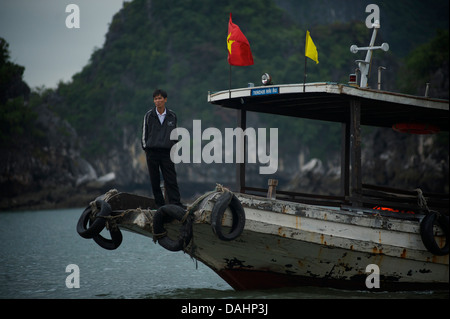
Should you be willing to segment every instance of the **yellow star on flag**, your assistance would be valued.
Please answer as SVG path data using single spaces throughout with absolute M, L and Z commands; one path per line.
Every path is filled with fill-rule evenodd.
M 227 39 L 227 45 L 229 54 L 232 54 L 231 49 L 232 43 L 236 42 L 234 41 L 236 40 L 229 40 L 229 39 L 231 35 L 231 33 L 229 33 Z

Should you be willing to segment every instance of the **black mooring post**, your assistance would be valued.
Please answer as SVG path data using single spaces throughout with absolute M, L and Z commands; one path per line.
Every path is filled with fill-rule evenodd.
M 345 200 L 349 200 L 350 190 L 350 126 L 349 119 L 346 123 L 342 123 L 341 130 L 342 134 L 341 145 L 341 180 L 340 191 L 341 196 L 343 196 Z
M 354 206 L 362 206 L 362 182 L 361 159 L 361 129 L 360 125 L 361 115 L 361 104 L 359 100 L 353 99 L 350 102 L 350 143 L 351 151 L 350 149 L 351 173 L 351 190 L 352 204 Z
M 241 163 L 237 163 L 236 168 L 236 189 L 241 193 L 245 193 L 245 161 L 247 157 L 246 152 L 247 154 L 247 150 L 245 138 L 244 139 L 244 152 L 243 157 L 244 161 Z M 242 128 L 243 131 L 247 130 L 246 129 L 246 110 L 240 109 L 238 109 L 237 112 L 238 123 L 238 127 Z

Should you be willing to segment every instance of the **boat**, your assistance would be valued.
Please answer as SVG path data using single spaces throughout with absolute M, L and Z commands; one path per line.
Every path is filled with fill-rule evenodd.
M 77 224 L 77 231 L 82 237 L 93 239 L 103 248 L 116 249 L 122 241 L 121 230 L 126 230 L 151 238 L 168 250 L 184 252 L 212 269 L 232 287 L 237 290 L 262 289 L 305 286 L 317 286 L 364 290 L 422 290 L 449 289 L 449 194 L 426 193 L 418 188 L 407 190 L 363 183 L 361 171 L 361 125 L 393 128 L 397 130 L 418 134 L 449 130 L 449 101 L 373 89 L 352 81 L 348 84 L 325 82 L 253 86 L 207 93 L 208 103 L 237 110 L 239 127 L 245 130 L 247 111 L 342 123 L 341 180 L 340 196 L 329 196 L 277 190 L 277 180 L 268 180 L 268 188 L 257 188 L 246 185 L 245 162 L 236 164 L 237 182 L 233 190 L 220 185 L 200 196 L 185 208 L 169 204 L 158 208 L 150 197 L 112 190 L 94 199 L 83 212 Z M 372 57 L 368 55 L 369 60 L 357 61 L 362 73 Z M 103 237 L 100 233 L 105 227 L 110 231 L 111 239 Z M 367 52 L 376 48 L 372 40 Z M 357 52 L 358 48 L 352 45 L 351 52 Z M 388 47 L 383 44 L 380 48 L 384 50 Z

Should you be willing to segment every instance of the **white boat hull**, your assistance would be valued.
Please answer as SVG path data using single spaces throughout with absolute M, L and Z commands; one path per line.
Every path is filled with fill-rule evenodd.
M 387 290 L 395 290 L 448 288 L 449 275 L 448 256 L 436 256 L 427 251 L 421 240 L 418 217 L 408 219 L 383 216 L 379 214 L 347 211 L 337 209 L 273 200 L 242 194 L 236 194 L 244 208 L 246 217 L 244 232 L 233 241 L 221 241 L 211 229 L 210 220 L 211 211 L 220 193 L 213 193 L 201 202 L 194 213 L 193 239 L 185 251 L 215 271 L 234 288 L 238 290 L 272 288 L 292 286 L 313 285 L 354 289 L 367 289 L 366 280 L 370 273 L 365 271 L 368 265 L 378 265 L 380 289 Z M 145 210 L 127 214 L 117 223 L 121 228 L 151 236 L 153 210 Z M 165 225 L 170 237 L 175 237 L 180 224 L 176 221 Z M 223 222 L 224 227 L 231 226 L 231 214 L 227 208 Z M 445 236 L 440 236 L 438 240 L 445 241 Z

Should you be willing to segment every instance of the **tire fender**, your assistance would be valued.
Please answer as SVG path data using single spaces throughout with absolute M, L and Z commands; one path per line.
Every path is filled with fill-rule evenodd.
M 108 239 L 104 237 L 100 234 L 94 236 L 93 239 L 99 246 L 105 249 L 110 250 L 114 250 L 118 248 L 121 244 L 123 239 L 123 236 L 120 230 L 117 225 L 115 225 L 109 229 L 111 239 Z
M 449 254 L 449 217 L 441 214 L 435 211 L 430 211 L 422 220 L 420 224 L 420 232 L 423 244 L 427 249 L 429 251 L 435 255 L 442 256 Z M 436 241 L 434 236 L 434 232 L 433 228 L 436 223 L 441 229 L 444 233 L 445 237 L 445 245 L 442 247 L 439 246 Z
M 96 214 L 96 218 L 93 220 L 91 220 L 92 207 L 88 206 L 83 212 L 77 224 L 77 231 L 81 237 L 89 239 L 93 239 L 97 244 L 103 248 L 110 250 L 117 249 L 120 245 L 122 241 L 123 237 L 120 229 L 116 226 L 111 227 L 109 231 L 111 235 L 111 239 L 107 239 L 100 234 L 106 225 L 106 219 L 101 217 L 111 216 L 112 211 L 110 205 L 106 202 L 102 200 L 96 200 L 95 204 L 98 209 L 100 206 L 100 211 Z
M 90 219 L 92 211 L 92 207 L 88 206 L 83 212 L 78 221 L 77 226 L 77 231 L 80 236 L 88 239 L 92 238 L 100 233 L 104 228 L 106 224 L 106 220 L 103 218 L 95 218 L 91 224 Z M 101 209 L 96 216 L 97 217 L 107 216 L 111 215 L 111 209 L 110 205 L 106 202 L 102 200 L 96 200 L 95 203 L 96 207 Z M 89 225 L 88 229 L 87 226 L 89 221 Z
M 175 205 L 169 204 L 163 206 L 158 209 L 153 218 L 153 231 L 154 241 L 158 241 L 160 245 L 170 251 L 179 251 L 184 249 L 191 241 L 193 234 L 192 225 L 193 221 L 191 216 L 189 216 L 183 221 L 186 214 L 186 211 L 182 207 Z M 166 229 L 164 228 L 164 224 L 175 219 L 183 222 L 180 228 L 178 238 L 175 240 L 168 237 Z
M 245 224 L 245 212 L 238 198 L 230 192 L 226 191 L 218 198 L 212 210 L 211 215 L 211 224 L 213 231 L 219 239 L 226 241 L 230 241 L 235 239 L 240 236 L 243 231 Z M 222 227 L 222 221 L 225 210 L 229 207 L 232 213 L 232 224 L 231 229 L 229 233 L 224 233 Z

